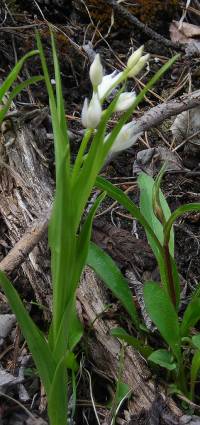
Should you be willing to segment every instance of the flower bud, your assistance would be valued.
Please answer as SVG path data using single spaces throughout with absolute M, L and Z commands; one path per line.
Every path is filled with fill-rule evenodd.
M 81 119 L 82 117 L 82 123 L 85 128 L 95 128 L 97 127 L 99 123 L 101 118 L 102 110 L 98 95 L 97 93 L 93 92 L 93 96 L 88 107 L 88 99 L 85 99 L 82 111 Z
M 131 122 L 126 124 L 122 127 L 117 136 L 113 144 L 109 153 L 109 157 L 116 153 L 124 150 L 129 148 L 133 145 L 135 144 L 138 139 L 138 137 L 143 133 L 139 132 L 135 132 L 135 122 L 133 121 Z M 105 139 L 105 144 L 109 137 L 109 133 Z
M 120 112 L 125 111 L 130 107 L 132 106 L 136 98 L 136 96 L 135 92 L 123 92 L 125 93 L 121 93 L 116 104 L 114 112 Z
M 150 55 L 149 54 L 145 54 L 147 55 L 142 56 L 137 63 L 131 70 L 128 74 L 128 77 L 131 78 L 135 77 L 143 68 L 149 59 Z
M 96 54 L 93 62 L 90 67 L 90 71 L 89 72 L 90 78 L 93 88 L 97 87 L 100 83 L 101 84 L 103 77 L 103 68 L 101 63 L 100 56 L 99 54 Z
M 134 52 L 132 54 L 129 58 L 127 62 L 127 67 L 131 69 L 132 68 L 135 66 L 141 57 L 144 49 L 144 46 L 143 45 Z

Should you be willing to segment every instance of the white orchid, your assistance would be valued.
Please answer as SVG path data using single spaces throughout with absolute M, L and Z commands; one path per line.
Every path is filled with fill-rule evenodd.
M 104 76 L 101 83 L 98 87 L 98 92 L 100 100 L 102 100 L 112 92 L 117 85 L 117 82 L 121 77 L 123 73 L 124 72 L 119 72 L 115 71 L 112 73 Z
M 84 102 L 81 117 L 83 126 L 86 128 L 96 128 L 98 125 L 100 121 L 102 113 L 102 109 L 98 94 L 95 92 L 93 92 L 93 95 L 88 107 L 88 99 L 86 98 Z
M 90 71 L 89 72 L 90 78 L 93 88 L 95 88 L 100 84 L 101 84 L 103 77 L 103 68 L 101 62 L 100 55 L 98 54 L 96 54 L 93 62 L 90 67 Z
M 134 52 L 132 54 L 129 58 L 127 62 L 127 67 L 131 69 L 137 64 L 142 55 L 144 48 L 143 44 L 140 48 L 139 48 Z
M 121 112 L 125 111 L 130 107 L 132 106 L 136 98 L 136 93 L 134 92 L 123 92 L 125 93 L 121 93 L 116 104 L 114 112 Z
M 109 152 L 109 156 L 111 156 L 116 153 L 124 150 L 129 148 L 135 144 L 138 139 L 138 137 L 143 133 L 139 132 L 135 132 L 135 122 L 133 121 L 131 122 L 126 124 L 122 127 L 111 148 Z M 108 139 L 110 134 L 108 134 L 105 139 L 104 144 Z
M 150 55 L 149 54 L 145 54 L 147 55 L 142 56 L 137 63 L 130 71 L 128 74 L 128 77 L 131 78 L 135 77 L 143 68 L 149 59 Z

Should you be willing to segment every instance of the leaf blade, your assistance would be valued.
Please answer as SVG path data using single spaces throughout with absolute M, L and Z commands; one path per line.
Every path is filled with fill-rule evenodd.
M 87 264 L 97 273 L 107 286 L 121 302 L 124 307 L 131 317 L 136 327 L 140 326 L 139 325 L 139 321 L 136 309 L 133 301 L 133 297 L 131 292 L 128 286 L 128 283 L 114 262 L 109 255 L 104 252 L 103 250 L 93 243 L 91 241 L 89 249 L 87 260 Z
M 155 324 L 163 338 L 167 342 L 178 361 L 180 364 L 181 358 L 181 346 L 178 316 L 172 303 L 167 293 L 164 288 L 159 287 L 159 284 L 152 282 L 147 282 L 144 287 L 144 295 L 145 305 L 148 313 L 150 317 Z

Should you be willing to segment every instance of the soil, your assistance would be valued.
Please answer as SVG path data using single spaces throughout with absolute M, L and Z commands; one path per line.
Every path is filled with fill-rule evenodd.
M 144 44 L 146 52 L 152 54 L 149 65 L 138 79 L 129 81 L 128 89 L 138 91 L 165 62 L 180 50 L 180 46 L 170 46 L 158 37 L 163 36 L 165 40 L 170 40 L 169 27 L 170 23 L 181 18 L 186 1 L 171 1 L 168 10 L 162 1 L 139 1 L 140 7 L 134 12 L 137 18 L 158 35 L 152 39 L 142 26 L 133 26 L 103 1 L 98 2 L 74 0 L 35 1 L 11 0 L 1 2 L 0 14 L 1 28 L 0 42 L 1 52 L 0 79 L 3 81 L 18 59 L 36 46 L 35 29 L 40 32 L 52 79 L 54 79 L 48 21 L 54 28 L 61 69 L 68 127 L 72 135 L 72 158 L 76 157 L 82 134 L 81 113 L 84 98 L 91 95 L 91 89 L 88 71 L 95 52 L 100 53 L 106 74 L 116 69 L 122 70 L 132 49 Z M 17 123 L 17 128 L 25 125 L 32 135 L 36 158 L 42 160 L 40 169 L 35 165 L 34 171 L 38 176 L 38 185 L 42 182 L 46 198 L 31 200 L 31 189 L 23 201 L 25 205 L 21 211 L 15 198 L 9 198 L 9 193 L 16 193 L 16 186 L 12 179 L 6 175 L 6 169 L 2 170 L 0 193 L 0 261 L 5 257 L 35 219 L 40 219 L 45 207 L 49 207 L 52 201 L 54 184 L 54 163 L 53 142 L 50 136 L 52 129 L 48 108 L 48 99 L 44 84 L 41 82 L 23 91 L 14 101 L 15 108 L 23 121 Z M 167 151 L 177 147 L 177 157 L 174 163 L 180 161 L 181 167 L 177 172 L 176 164 L 166 174 L 163 180 L 162 189 L 172 210 L 185 203 L 200 202 L 200 144 L 189 142 L 178 148 L 179 142 L 174 141 L 170 129 L 174 117 L 142 135 L 136 145 L 111 160 L 102 171 L 102 175 L 125 191 L 132 186 L 131 197 L 138 204 L 139 198 L 136 169 L 138 153 L 149 148 L 163 148 Z M 0 425 L 47 425 L 46 400 L 32 360 L 18 326 L 14 324 L 0 347 L 0 372 L 5 371 L 11 375 L 13 380 L 10 385 L 0 382 Z M 106 199 L 96 217 L 93 232 L 93 240 L 110 254 L 124 273 L 133 269 L 139 281 L 144 282 L 147 272 L 157 276 L 156 265 L 142 228 L 136 224 L 126 211 Z M 43 330 L 47 331 L 51 313 L 50 254 L 47 248 L 47 235 L 45 231 L 35 257 L 24 258 L 23 266 L 12 268 L 11 278 L 35 321 Z M 101 362 L 95 358 L 96 351 L 89 350 L 92 344 L 88 336 L 88 348 L 82 343 L 84 371 L 79 378 L 76 413 L 70 424 L 96 424 L 86 370 L 91 370 L 93 393 L 101 425 L 110 424 L 108 404 L 112 399 L 114 388 L 113 372 L 106 363 L 106 353 L 102 354 L 105 363 L 101 370 L 97 367 Z M 200 246 L 200 213 L 190 213 L 177 220 L 175 227 L 176 258 L 183 285 L 183 311 L 200 280 L 199 250 Z M 199 53 L 188 56 L 181 45 L 182 54 L 140 105 L 135 113 L 135 119 L 141 116 L 149 109 L 166 100 L 199 89 L 200 81 L 197 70 L 199 66 Z M 153 370 L 153 380 L 157 394 L 150 408 L 143 407 L 130 414 L 128 402 L 121 410 L 116 424 L 140 424 L 179 423 L 180 410 L 189 417 L 187 424 L 195 420 L 194 413 L 198 416 L 199 409 L 175 398 L 178 408 L 167 408 L 160 394 L 160 384 L 164 385 L 165 375 L 159 370 L 156 378 Z M 113 307 L 105 313 L 105 321 L 113 320 L 128 330 L 131 326 L 122 308 L 113 296 L 102 288 L 103 294 Z M 26 63 L 20 74 L 20 82 L 29 77 L 41 73 L 39 57 L 35 56 Z M 200 26 L 200 8 L 195 0 L 190 5 L 185 20 Z M 0 315 L 12 314 L 4 296 L 0 292 Z M 146 164 L 143 170 L 155 176 L 162 162 L 160 158 L 160 163 Z M 87 331 L 92 319 L 87 311 L 81 311 Z M 142 310 L 137 290 L 132 289 L 138 311 Z M 133 2 L 120 2 L 133 15 Z M 26 179 L 22 159 L 16 171 Z M 14 380 L 23 368 L 23 378 L 17 385 Z M 147 13 L 148 9 L 152 2 L 152 14 Z M 16 153 L 12 163 L 15 168 L 16 157 Z M 24 153 L 17 151 L 21 159 Z M 36 181 L 30 177 L 30 185 Z M 11 155 L 9 150 L 2 155 Z M 11 130 L 5 130 L 3 137 Z M 7 213 L 10 208 L 12 217 Z M 37 257 L 37 265 L 33 264 Z

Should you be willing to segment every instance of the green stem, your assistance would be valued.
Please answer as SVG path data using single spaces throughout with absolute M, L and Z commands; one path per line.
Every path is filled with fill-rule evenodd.
M 180 366 L 179 373 L 177 379 L 177 383 L 179 388 L 183 394 L 187 397 L 188 397 L 188 393 L 186 381 L 186 376 L 184 364 L 182 359 L 181 363 L 180 361 Z
M 167 244 L 163 246 L 164 250 L 164 260 L 166 268 L 167 282 L 167 287 L 170 298 L 175 308 L 176 308 L 176 291 L 173 276 L 173 272 L 172 267 L 170 254 L 169 249 L 169 245 Z
M 83 157 L 88 143 L 93 131 L 93 129 L 88 129 L 85 133 L 79 149 L 74 166 L 73 171 L 73 175 L 72 182 L 73 184 L 75 179 L 78 174 L 80 169 L 83 162 Z

